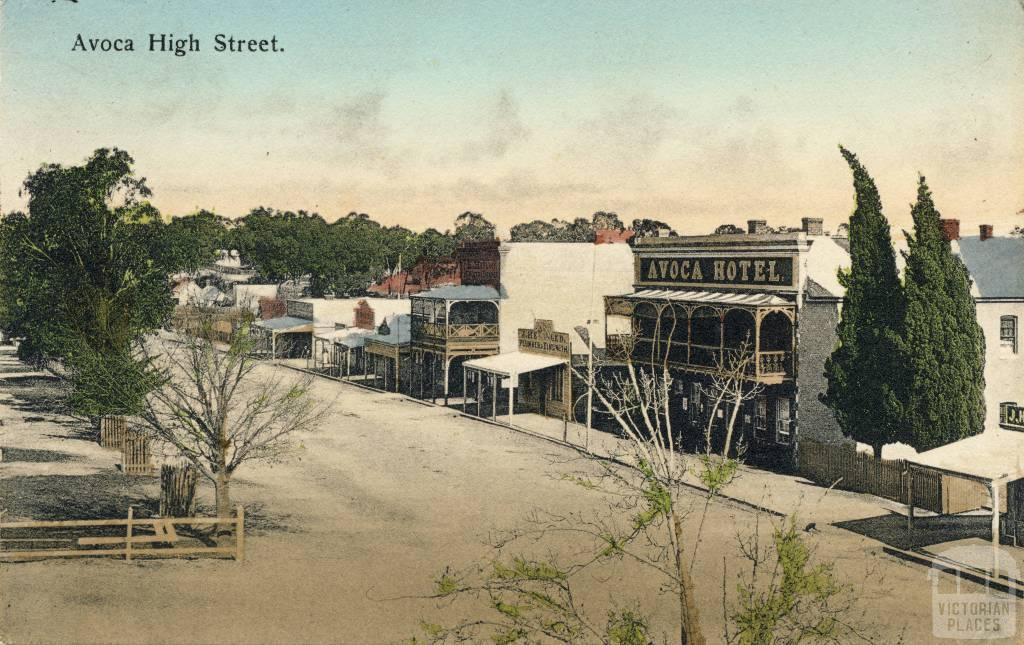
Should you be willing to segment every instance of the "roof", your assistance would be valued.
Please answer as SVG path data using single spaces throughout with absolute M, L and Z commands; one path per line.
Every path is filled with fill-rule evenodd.
M 805 285 L 805 294 L 810 298 L 835 298 L 836 296 L 824 287 L 808 276 Z
M 992 429 L 977 435 L 906 458 L 908 462 L 920 466 L 938 470 L 976 480 L 989 482 L 1004 479 L 1011 480 L 1024 478 L 1024 463 L 1021 458 L 1024 453 L 1024 432 L 996 429 Z
M 405 344 L 411 342 L 411 315 L 407 314 L 398 314 L 400 315 L 389 316 L 386 320 L 389 330 L 388 334 L 373 333 L 363 337 L 363 342 L 370 341 L 391 345 Z
M 567 363 L 565 359 L 559 357 L 515 351 L 476 359 L 468 360 L 463 363 L 464 367 L 510 376 L 514 374 L 521 374 Z
M 410 298 L 425 298 L 451 300 L 497 300 L 501 298 L 497 289 L 493 287 L 484 285 L 459 285 L 457 286 L 445 286 L 436 288 L 416 294 L 411 295 Z
M 374 335 L 376 331 L 359 328 L 347 328 L 321 333 L 315 334 L 316 338 L 330 341 L 334 344 L 339 344 L 344 345 L 350 348 L 363 347 L 366 337 Z
M 954 248 L 955 252 L 959 246 L 959 254 L 969 272 L 974 284 L 974 296 L 981 298 L 1024 298 L 1024 237 L 993 237 L 983 241 L 978 236 L 960 237 Z
M 253 324 L 256 326 L 278 332 L 313 332 L 313 324 L 311 320 L 288 316 L 280 317 L 257 321 Z
M 766 293 L 744 293 L 701 291 L 644 289 L 624 296 L 625 298 L 641 300 L 660 299 L 678 302 L 684 302 L 700 304 L 719 304 L 749 306 L 777 306 L 792 305 L 792 302 L 781 297 Z

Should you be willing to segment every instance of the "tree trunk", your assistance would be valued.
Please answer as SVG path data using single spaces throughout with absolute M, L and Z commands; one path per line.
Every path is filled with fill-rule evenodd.
M 230 485 L 230 475 L 227 474 L 223 468 L 217 472 L 217 478 L 215 483 L 217 515 L 218 518 L 229 518 L 231 514 Z M 227 523 L 218 524 L 218 535 L 230 533 L 233 525 L 229 522 Z
M 882 460 L 882 453 L 884 444 L 872 444 L 873 455 L 876 460 Z
M 684 555 L 682 522 L 679 516 L 673 512 L 671 519 L 675 536 L 675 547 L 677 551 L 675 555 L 679 585 L 678 593 L 680 614 L 680 645 L 706 645 L 706 641 L 701 631 L 699 612 L 696 602 L 694 584 Z

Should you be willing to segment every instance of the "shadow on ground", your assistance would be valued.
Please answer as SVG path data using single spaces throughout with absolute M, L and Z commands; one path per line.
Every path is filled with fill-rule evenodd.
M 78 461 L 83 461 L 80 457 L 65 452 L 48 450 L 13 448 L 5 448 L 3 451 L 3 462 L 14 462 L 47 463 L 53 462 L 62 463 Z
M 4 392 L 11 395 L 11 399 L 7 402 L 10 407 L 16 410 L 27 413 L 37 413 L 61 414 L 66 411 L 67 394 L 60 381 L 55 377 L 32 376 L 21 378 L 0 377 L 0 384 Z
M 833 525 L 848 530 L 902 550 L 911 550 L 968 538 L 990 539 L 991 535 L 991 517 L 987 515 L 949 515 L 915 518 L 913 530 L 908 530 L 906 516 L 894 513 L 884 515 L 837 523 Z
M 157 485 L 157 481 L 127 476 L 117 472 L 111 472 L 79 476 L 47 475 L 14 477 L 0 480 L 0 494 L 5 520 L 28 519 L 44 521 L 53 520 L 98 519 L 118 519 L 126 517 L 129 505 L 135 505 L 137 514 L 143 517 L 157 513 L 158 501 L 147 496 L 144 485 L 150 483 Z

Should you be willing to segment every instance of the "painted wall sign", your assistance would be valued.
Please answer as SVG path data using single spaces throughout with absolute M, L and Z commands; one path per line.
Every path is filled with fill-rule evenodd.
M 1000 404 L 1000 419 L 999 424 L 1001 428 L 1018 431 L 1024 431 L 1024 406 L 1017 405 L 1015 402 L 1004 402 Z
M 571 357 L 571 340 L 568 333 L 554 331 L 552 320 L 535 320 L 533 329 L 519 328 L 518 333 L 518 346 L 521 351 L 567 358 Z
M 306 302 L 295 300 L 288 300 L 286 304 L 286 315 L 307 320 L 313 320 L 314 314 L 314 308 L 313 303 Z
M 721 256 L 699 257 L 692 256 L 662 257 L 648 257 L 638 256 L 637 284 L 678 286 L 685 285 L 717 285 L 751 287 L 794 287 L 794 259 L 790 256 Z

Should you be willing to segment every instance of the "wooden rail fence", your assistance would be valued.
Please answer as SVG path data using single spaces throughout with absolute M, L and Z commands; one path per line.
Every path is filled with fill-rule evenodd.
M 803 476 L 819 484 L 849 491 L 871 494 L 905 504 L 907 491 L 906 482 L 907 463 L 904 459 L 877 460 L 871 454 L 859 453 L 851 446 L 819 443 L 803 439 L 798 445 L 797 454 L 798 471 Z M 979 508 L 989 502 L 988 492 L 976 483 L 925 470 L 915 469 L 913 480 L 915 506 L 943 514 L 959 513 Z
M 121 556 L 127 561 L 140 557 L 172 557 L 189 555 L 212 554 L 228 555 L 237 561 L 243 561 L 245 553 L 245 509 L 239 505 L 235 517 L 182 517 L 141 519 L 135 518 L 133 509 L 129 506 L 127 519 L 0 522 L 0 560 L 19 560 L 60 557 Z M 197 526 L 214 524 L 231 527 L 232 543 L 215 546 L 175 546 L 186 539 L 199 540 L 178 533 L 175 527 L 180 525 Z M 124 527 L 122 534 L 74 536 L 79 532 L 97 533 L 114 531 L 117 527 Z M 58 544 L 53 548 L 21 548 L 24 544 Z M 26 532 L 44 533 L 41 535 L 25 535 Z M 13 530 L 15 537 L 8 536 Z M 64 548 L 68 543 L 73 548 Z

